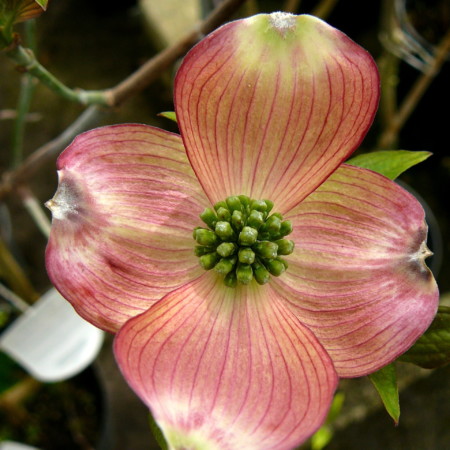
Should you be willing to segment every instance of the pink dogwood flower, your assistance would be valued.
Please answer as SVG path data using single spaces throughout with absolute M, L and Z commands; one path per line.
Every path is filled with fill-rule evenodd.
M 388 364 L 410 347 L 431 323 L 437 309 L 438 291 L 434 278 L 425 264 L 427 228 L 422 207 L 408 192 L 378 173 L 342 164 L 361 142 L 375 116 L 379 95 L 379 80 L 376 67 L 369 54 L 343 34 L 315 17 L 273 13 L 228 23 L 205 38 L 187 54 L 176 76 L 174 97 L 180 135 L 144 125 L 121 125 L 99 128 L 80 135 L 58 158 L 59 188 L 48 205 L 53 213 L 52 231 L 46 254 L 48 271 L 53 283 L 84 318 L 101 328 L 115 333 L 115 355 L 125 378 L 151 410 L 172 449 L 291 449 L 307 439 L 325 420 L 339 377 L 364 376 Z

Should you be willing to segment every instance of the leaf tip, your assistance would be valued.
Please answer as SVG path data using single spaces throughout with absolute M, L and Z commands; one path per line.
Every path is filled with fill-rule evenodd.
M 174 111 L 165 111 L 157 114 L 158 117 L 163 117 L 167 119 L 171 120 L 176 123 L 177 123 L 177 119 L 176 114 Z

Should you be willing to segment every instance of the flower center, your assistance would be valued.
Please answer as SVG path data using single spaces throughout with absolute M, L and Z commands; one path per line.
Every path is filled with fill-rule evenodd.
M 195 253 L 199 258 L 200 265 L 206 270 L 213 269 L 224 276 L 224 284 L 230 287 L 234 287 L 238 284 L 248 284 L 254 279 L 261 285 L 269 281 L 270 275 L 279 276 L 288 268 L 287 262 L 281 257 L 292 253 L 294 248 L 294 242 L 283 238 L 292 232 L 292 225 L 290 221 L 284 220 L 281 214 L 277 213 L 270 214 L 274 204 L 269 200 L 255 200 L 243 195 L 229 197 L 224 201 L 219 202 L 214 205 L 214 211 L 207 207 L 199 217 L 209 228 L 198 227 L 194 229 L 193 236 L 198 244 L 195 248 Z

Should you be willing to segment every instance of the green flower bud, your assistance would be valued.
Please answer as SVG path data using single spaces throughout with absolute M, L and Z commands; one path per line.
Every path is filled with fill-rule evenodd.
M 251 264 L 254 262 L 255 258 L 255 254 L 252 249 L 248 247 L 244 247 L 239 250 L 238 254 L 238 258 L 241 263 L 247 264 Z
M 243 195 L 239 195 L 238 197 L 243 207 L 246 208 L 250 205 L 252 200 L 251 201 L 250 197 Z
M 212 229 L 214 229 L 217 222 L 217 217 L 213 210 L 209 208 L 205 208 L 205 209 L 200 215 L 200 217 L 205 224 L 207 225 Z
M 231 223 L 235 230 L 238 231 L 242 230 L 245 224 L 243 212 L 235 210 L 232 214 L 231 219 Z
M 227 274 L 224 279 L 224 284 L 229 287 L 233 288 L 236 287 L 237 284 L 237 280 L 236 271 L 232 271 Z
M 230 212 L 237 211 L 241 211 L 242 213 L 243 208 L 241 203 L 239 197 L 235 196 L 231 196 L 226 199 L 226 203 Z
M 260 228 L 264 223 L 264 217 L 262 212 L 256 210 L 252 210 L 248 218 L 247 222 L 247 226 L 249 226 L 257 230 L 261 229 Z
M 251 204 L 251 209 L 254 210 L 261 212 L 263 212 L 263 213 L 267 211 L 267 205 L 265 201 L 263 200 L 253 200 Z
M 215 230 L 216 235 L 220 237 L 222 240 L 226 240 L 231 239 L 235 235 L 234 231 L 229 222 L 221 221 L 220 221 L 216 223 Z
M 225 257 L 232 256 L 230 255 L 234 254 L 237 248 L 237 245 L 231 242 L 222 242 L 216 249 L 217 252 L 220 256 Z
M 199 257 L 200 263 L 200 264 L 205 270 L 209 270 L 213 268 L 216 264 L 219 258 L 218 254 L 215 252 L 211 252 L 213 253 L 206 254 Z
M 270 200 L 264 199 L 265 204 L 266 202 L 267 208 L 266 212 L 269 213 L 272 209 L 274 205 L 274 203 Z
M 195 227 L 193 231 L 193 238 L 196 239 L 196 234 L 197 230 L 200 230 L 205 228 L 199 227 Z
M 275 214 L 274 214 L 269 217 L 261 228 L 261 231 L 266 232 L 267 232 L 271 235 L 275 235 L 278 234 L 281 226 L 281 220 L 279 216 Z
M 288 255 L 292 253 L 294 249 L 295 244 L 292 240 L 282 239 L 274 241 L 278 246 L 278 255 Z
M 214 204 L 214 208 L 216 212 L 222 207 L 223 208 L 228 209 L 228 207 L 225 201 L 221 201 Z
M 197 257 L 204 255 L 208 253 L 214 252 L 214 248 L 210 247 L 200 246 L 195 246 L 194 252 Z
M 221 207 L 219 207 L 217 211 L 217 216 L 219 221 L 224 221 L 229 222 L 231 217 L 231 213 L 230 212 L 227 208 Z
M 220 241 L 219 242 L 219 238 L 216 233 L 210 230 L 200 228 L 195 230 L 195 238 L 198 243 L 199 244 L 205 246 L 213 246 L 217 245 Z
M 240 233 L 238 239 L 238 243 L 245 246 L 249 246 L 253 245 L 256 241 L 258 236 L 258 231 L 251 227 L 247 226 L 245 226 Z
M 286 267 L 284 263 L 280 258 L 278 258 L 267 261 L 266 266 L 269 272 L 273 275 L 278 277 L 279 276 L 286 270 Z
M 248 264 L 238 264 L 238 266 L 236 270 L 236 275 L 237 281 L 243 284 L 249 284 L 253 278 L 253 272 L 252 267 Z
M 255 252 L 256 253 L 261 257 L 267 259 L 271 259 L 276 258 L 278 249 L 278 245 L 276 243 L 269 241 L 261 241 L 257 243 L 252 247 Z
M 219 273 L 223 275 L 225 275 L 232 271 L 236 263 L 236 257 L 233 257 L 229 258 L 223 258 L 215 265 L 214 269 Z
M 258 284 L 262 285 L 267 283 L 270 279 L 270 274 L 268 270 L 261 263 L 257 262 L 256 262 L 252 265 L 253 271 L 253 273 L 254 277 Z
M 279 237 L 283 237 L 289 235 L 292 231 L 293 230 L 292 223 L 288 220 L 286 220 L 281 222 L 280 228 L 278 233 Z

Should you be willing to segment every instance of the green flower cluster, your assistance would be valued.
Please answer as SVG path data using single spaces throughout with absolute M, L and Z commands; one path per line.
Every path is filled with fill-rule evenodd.
M 238 283 L 246 285 L 254 279 L 261 285 L 269 281 L 270 275 L 279 276 L 287 269 L 287 263 L 281 256 L 290 255 L 294 249 L 294 241 L 283 238 L 292 232 L 292 225 L 290 221 L 284 220 L 281 214 L 277 213 L 270 214 L 274 204 L 269 200 L 255 200 L 243 195 L 229 197 L 224 201 L 219 202 L 214 205 L 214 211 L 208 207 L 199 215 L 202 220 L 209 228 L 198 227 L 194 229 L 193 237 L 199 245 L 195 246 L 195 254 L 199 257 L 200 265 L 206 270 L 213 269 L 224 276 L 224 284 L 230 287 L 235 287 Z

